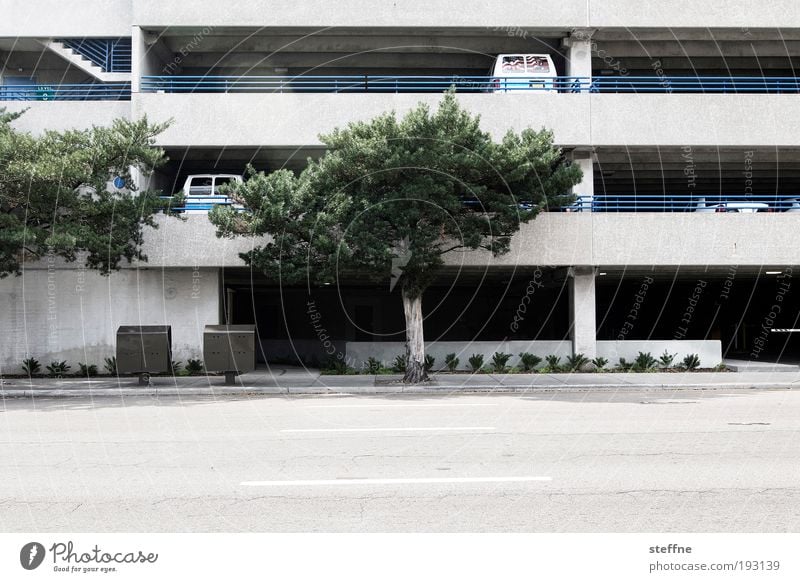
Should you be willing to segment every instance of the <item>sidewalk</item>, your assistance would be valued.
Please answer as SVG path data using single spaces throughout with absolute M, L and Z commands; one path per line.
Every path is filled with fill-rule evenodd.
M 5 379 L 0 384 L 0 398 L 32 397 L 141 396 L 203 396 L 256 394 L 277 395 L 330 394 L 393 394 L 459 392 L 491 392 L 623 390 L 628 391 L 675 389 L 800 389 L 800 372 L 766 372 L 630 373 L 522 374 L 504 375 L 482 374 L 433 374 L 431 382 L 421 385 L 405 385 L 400 382 L 401 375 L 381 376 L 362 375 L 354 376 L 336 376 L 320 375 L 317 371 L 298 368 L 275 367 L 245 374 L 236 378 L 237 386 L 226 386 L 222 376 L 168 377 L 152 377 L 152 386 L 139 386 L 137 377 L 81 379 L 76 378 L 54 379 Z

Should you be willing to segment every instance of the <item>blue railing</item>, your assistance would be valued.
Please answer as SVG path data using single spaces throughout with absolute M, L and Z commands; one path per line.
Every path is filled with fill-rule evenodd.
M 0 101 L 71 101 L 130 100 L 131 94 L 130 83 L 108 83 L 106 84 L 94 84 L 22 85 L 0 86 Z
M 117 38 L 115 39 L 57 39 L 64 45 L 87 59 L 100 68 L 105 72 L 131 72 L 131 38 Z
M 353 75 L 349 76 L 142 76 L 142 90 L 149 92 L 184 93 L 273 92 L 281 93 L 316 92 L 348 93 L 353 92 L 413 93 L 442 92 L 454 87 L 457 92 L 494 93 L 527 91 L 540 92 L 645 93 L 800 93 L 800 78 L 790 77 L 582 77 L 529 78 L 473 76 L 400 76 Z
M 176 206 L 169 206 L 169 211 L 179 213 L 183 213 L 191 211 L 196 212 L 209 212 L 215 205 L 226 206 L 232 206 L 237 209 L 242 209 L 242 206 L 236 203 L 228 197 L 223 195 L 189 196 L 183 198 L 182 205 Z M 175 200 L 170 196 L 160 196 L 161 200 L 168 202 Z
M 734 212 L 741 213 L 770 212 L 800 212 L 800 194 L 780 195 L 668 195 L 613 195 L 603 194 L 591 196 L 578 196 L 575 203 L 561 209 L 566 212 L 685 212 L 718 213 Z

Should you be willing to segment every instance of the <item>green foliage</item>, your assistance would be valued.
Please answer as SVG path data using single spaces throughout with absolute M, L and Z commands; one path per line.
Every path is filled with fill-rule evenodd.
M 392 371 L 396 373 L 401 373 L 405 371 L 407 362 L 407 358 L 405 354 L 397 355 L 391 367 Z
M 193 359 L 189 358 L 187 362 L 185 370 L 189 375 L 193 375 L 202 374 L 204 370 L 204 365 L 202 360 L 198 359 Z
M 375 375 L 379 374 L 382 366 L 380 361 L 373 357 L 369 357 L 366 362 L 364 362 L 363 367 L 365 374 Z
M 424 364 L 423 364 L 425 372 L 430 372 L 432 369 L 435 363 L 435 357 L 434 357 L 430 355 L 426 355 L 424 360 Z
M 357 371 L 353 368 L 349 366 L 345 362 L 338 358 L 330 358 L 326 363 L 325 367 L 321 370 L 321 374 L 326 375 L 352 375 L 357 374 Z
M 512 355 L 507 353 L 499 352 L 495 352 L 492 357 L 491 366 L 492 371 L 496 373 L 505 373 L 508 369 L 507 364 Z
M 449 372 L 455 372 L 460 362 L 459 358 L 457 357 L 455 353 L 450 353 L 445 356 L 445 364 Z
M 693 353 L 686 356 L 682 361 L 680 367 L 688 371 L 693 371 L 700 367 L 700 359 L 697 354 Z
M 529 352 L 519 353 L 520 363 L 524 372 L 530 372 L 534 370 L 541 362 L 542 358 Z
M 181 375 L 182 361 L 172 361 L 171 364 L 172 375 L 175 376 Z
M 355 122 L 320 137 L 327 151 L 320 159 L 312 160 L 299 176 L 285 169 L 266 174 L 248 170 L 248 179 L 229 193 L 250 211 L 237 213 L 233 208 L 217 206 L 208 214 L 220 237 L 271 235 L 268 243 L 259 243 L 242 258 L 250 265 L 283 283 L 333 283 L 341 272 L 355 273 L 364 280 L 386 282 L 400 258 L 399 288 L 406 300 L 419 298 L 437 275 L 448 252 L 485 249 L 497 256 L 509 252 L 511 236 L 543 210 L 569 203 L 574 198 L 566 193 L 582 178 L 580 167 L 567 162 L 561 149 L 554 146 L 552 132 L 527 129 L 518 134 L 509 131 L 498 143 L 480 127 L 480 119 L 461 108 L 454 93 L 447 93 L 435 111 L 422 103 L 400 119 L 393 111 L 364 122 Z M 530 203 L 530 209 L 521 209 L 519 202 Z M 417 362 L 423 355 L 414 353 Z
M 25 374 L 30 377 L 39 374 L 41 370 L 41 366 L 39 362 L 34 358 L 27 358 L 23 360 L 22 368 Z
M 606 367 L 609 362 L 608 359 L 601 357 L 597 357 L 593 359 L 592 358 L 591 362 L 595 367 L 598 371 L 602 370 Z
M 109 375 L 116 376 L 118 375 L 117 371 L 117 367 L 116 356 L 106 357 L 104 360 L 104 368 Z
M 131 166 L 148 173 L 165 162 L 163 150 L 153 147 L 154 139 L 168 124 L 150 124 L 146 118 L 134 121 L 117 120 L 109 127 L 95 126 L 89 130 L 49 131 L 40 136 L 14 130 L 6 121 L 8 116 L 0 112 L 0 276 L 20 272 L 22 262 L 55 255 L 74 262 L 83 251 L 86 265 L 105 274 L 119 267 L 121 260 L 146 259 L 141 252 L 143 225 L 155 226 L 152 215 L 164 206 L 154 191 L 135 191 L 131 176 Z M 117 175 L 125 179 L 126 189 L 107 192 L 107 182 Z
M 479 372 L 483 366 L 484 362 L 484 354 L 474 354 L 468 358 L 468 362 L 471 370 L 474 374 L 475 373 Z
M 618 366 L 617 366 L 620 371 L 627 372 L 632 370 L 634 366 L 634 362 L 629 362 L 624 358 L 620 357 L 619 360 Z
M 668 368 L 672 367 L 674 359 L 677 354 L 671 354 L 665 349 L 662 355 L 659 357 L 658 364 L 661 368 Z
M 51 378 L 62 377 L 71 369 L 71 366 L 67 365 L 66 361 L 52 361 L 46 368 L 48 374 Z
M 582 353 L 579 353 L 568 356 L 566 363 L 564 367 L 566 371 L 574 372 L 579 371 L 581 367 L 589 363 L 589 359 Z
M 553 355 L 546 355 L 545 360 L 546 364 L 543 371 L 547 373 L 554 373 L 562 371 L 562 367 L 560 363 L 561 359 L 559 356 Z
M 654 358 L 650 352 L 639 352 L 634 360 L 632 368 L 634 371 L 643 372 L 651 371 L 656 368 L 658 361 Z
M 79 362 L 79 376 L 86 377 L 93 377 L 98 375 L 98 369 L 97 365 L 91 364 L 87 365 Z

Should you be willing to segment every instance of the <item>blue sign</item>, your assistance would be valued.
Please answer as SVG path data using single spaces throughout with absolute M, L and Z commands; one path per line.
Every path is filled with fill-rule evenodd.
M 124 178 L 118 176 L 114 178 L 113 183 L 116 189 L 121 189 L 125 187 L 125 182 Z

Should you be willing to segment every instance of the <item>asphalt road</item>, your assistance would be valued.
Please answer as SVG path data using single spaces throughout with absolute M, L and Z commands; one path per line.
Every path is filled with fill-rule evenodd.
M 306 532 L 633 532 L 656 531 L 705 532 L 797 532 L 800 522 L 800 393 L 789 391 L 716 391 L 658 393 L 606 392 L 439 396 L 187 398 L 8 399 L 0 404 L 0 532 L 185 532 L 216 531 Z

